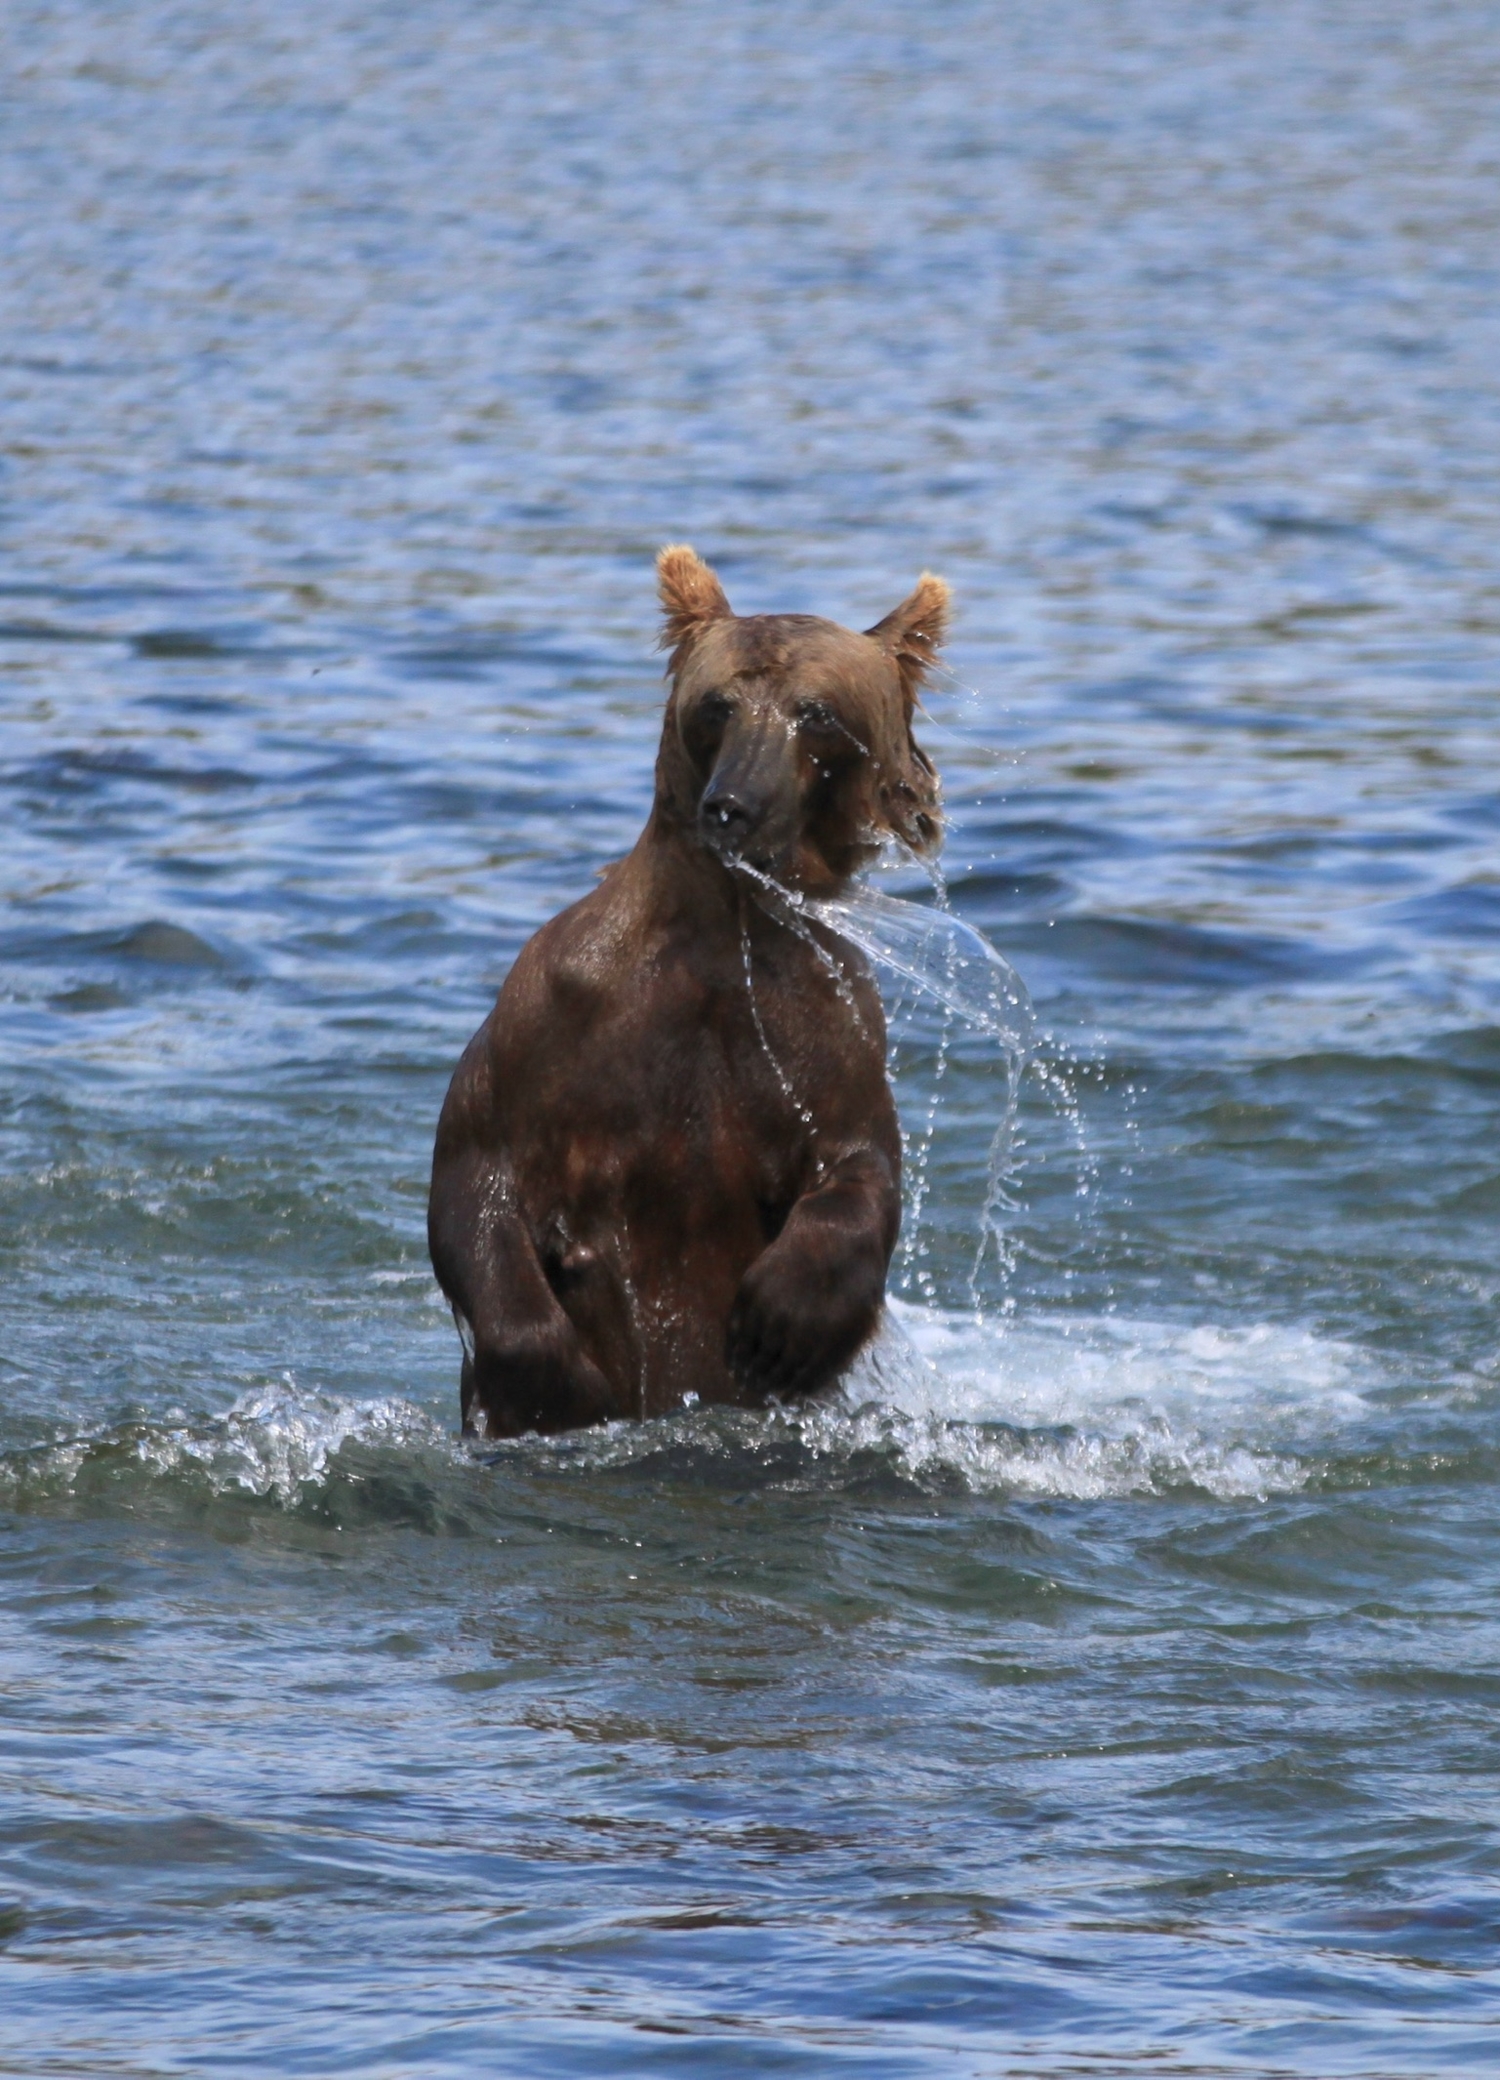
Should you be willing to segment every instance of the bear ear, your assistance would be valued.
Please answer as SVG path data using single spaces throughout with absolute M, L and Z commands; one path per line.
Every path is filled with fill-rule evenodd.
M 920 687 L 935 661 L 947 631 L 951 599 L 949 584 L 935 574 L 924 572 L 909 597 L 866 632 L 893 659 L 899 671 L 908 719 Z
M 715 572 L 689 545 L 666 545 L 657 553 L 656 564 L 659 595 L 665 618 L 658 646 L 678 650 L 707 622 L 732 616 L 732 610 Z

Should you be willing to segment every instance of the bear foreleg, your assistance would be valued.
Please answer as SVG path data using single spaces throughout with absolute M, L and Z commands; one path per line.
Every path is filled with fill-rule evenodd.
M 435 1171 L 429 1214 L 429 1241 L 440 1283 L 455 1311 L 465 1348 L 461 1377 L 461 1406 L 465 1433 L 506 1438 L 530 1430 L 551 1432 L 596 1422 L 620 1413 L 608 1380 L 583 1350 L 576 1329 L 551 1289 L 534 1242 L 515 1204 L 505 1161 L 472 1148 L 452 1158 Z
M 797 1201 L 776 1239 L 748 1266 L 729 1317 L 727 1352 L 729 1367 L 749 1399 L 812 1393 L 834 1381 L 875 1331 L 884 1301 L 885 1279 L 899 1224 L 899 1186 L 889 1161 L 878 1149 L 868 1147 L 847 1155 L 817 1187 Z

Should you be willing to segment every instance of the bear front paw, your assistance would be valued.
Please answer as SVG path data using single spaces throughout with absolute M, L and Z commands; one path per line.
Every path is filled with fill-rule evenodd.
M 768 1252 L 746 1272 L 728 1322 L 727 1361 L 737 1383 L 749 1399 L 812 1394 L 832 1383 L 874 1331 L 883 1292 L 864 1276 L 829 1277 L 816 1267 Z
M 560 1333 L 551 1326 L 518 1331 L 478 1341 L 472 1357 L 466 1355 L 460 1380 L 464 1431 L 489 1438 L 508 1438 L 532 1431 L 547 1433 L 608 1420 L 620 1413 L 607 1378 L 583 1351 L 570 1328 Z

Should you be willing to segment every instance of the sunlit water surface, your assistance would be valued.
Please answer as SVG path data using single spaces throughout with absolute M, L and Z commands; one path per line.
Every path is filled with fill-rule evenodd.
M 0 22 L 0 672 L 3 1407 L 0 1411 L 0 2067 L 23 2074 L 1480 2074 L 1500 2058 L 1499 867 L 1495 698 L 1500 605 L 1500 37 L 1489 5 L 716 6 L 17 5 Z M 803 1412 L 702 1414 L 470 1456 L 456 1438 L 457 1343 L 424 1260 L 425 1164 L 446 1076 L 523 937 L 630 842 L 646 810 L 659 703 L 648 558 L 668 538 L 713 556 L 737 605 L 874 620 L 930 565 L 953 582 L 962 614 L 926 732 L 948 782 L 950 902 L 1025 978 L 1037 1026 L 1002 1164 L 988 1165 L 1008 1097 L 997 1035 L 889 971 L 909 1164 L 891 1323 L 837 1400 Z

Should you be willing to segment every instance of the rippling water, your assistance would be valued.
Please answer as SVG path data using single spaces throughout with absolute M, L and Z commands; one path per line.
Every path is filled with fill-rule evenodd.
M 1500 32 L 1489 4 L 799 6 L 82 4 L 14 4 L 0 24 L 0 762 L 3 1345 L 0 1349 L 0 2066 L 29 2074 L 1478 2074 L 1498 2056 L 1500 873 L 1495 707 L 1500 606 Z M 717 1412 L 471 1456 L 456 1441 L 457 1344 L 424 1260 L 425 1164 L 445 1078 L 522 938 L 630 842 L 645 810 L 660 700 L 648 557 L 667 538 L 710 554 L 737 604 L 874 620 L 930 565 L 952 580 L 962 615 L 927 734 L 949 784 L 951 902 L 1026 978 L 1039 1020 L 999 1216 L 971 1298 L 987 1149 L 1005 1099 L 993 1042 L 902 996 L 896 1071 L 912 1156 L 891 1326 L 833 1405 L 765 1417 Z

